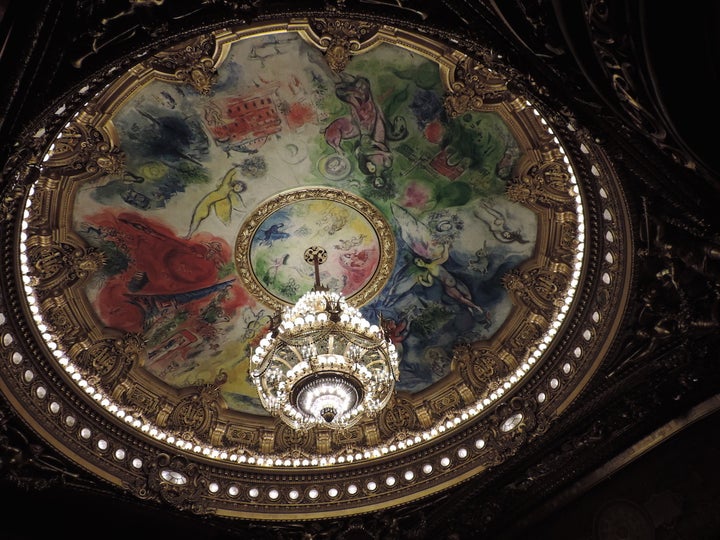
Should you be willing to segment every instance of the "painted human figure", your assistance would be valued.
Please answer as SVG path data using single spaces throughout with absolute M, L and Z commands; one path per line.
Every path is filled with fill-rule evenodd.
M 342 80 L 336 86 L 336 96 L 350 106 L 350 114 L 336 119 L 328 125 L 324 132 L 326 142 L 339 154 L 343 155 L 345 151 L 342 147 L 343 141 L 355 139 L 354 151 L 358 167 L 371 181 L 375 187 L 384 187 L 388 181 L 393 162 L 393 155 L 387 144 L 389 140 L 398 140 L 407 135 L 407 129 L 402 118 L 395 119 L 389 129 L 382 110 L 373 97 L 369 80 L 364 77 L 341 73 Z
M 243 180 L 236 178 L 237 172 L 237 168 L 233 167 L 225 175 L 217 187 L 206 195 L 199 201 L 194 210 L 192 215 L 190 227 L 186 238 L 190 238 L 204 220 L 214 211 L 218 218 L 226 225 L 230 222 L 232 212 L 238 202 L 245 206 L 240 194 L 247 190 L 247 185 Z

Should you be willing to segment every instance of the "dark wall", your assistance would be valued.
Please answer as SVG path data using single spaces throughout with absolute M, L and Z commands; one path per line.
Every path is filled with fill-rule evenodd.
M 546 519 L 518 537 L 539 540 L 720 540 L 720 411 L 693 423 L 666 441 L 625 466 L 566 505 L 553 511 Z

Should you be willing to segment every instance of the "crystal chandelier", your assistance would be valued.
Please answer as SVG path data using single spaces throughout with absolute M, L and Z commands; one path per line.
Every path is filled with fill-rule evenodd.
M 295 429 L 305 429 L 318 425 L 338 429 L 347 428 L 364 417 L 371 417 L 387 405 L 399 375 L 397 353 L 393 344 L 386 338 L 382 329 L 368 322 L 357 309 L 349 305 L 342 295 L 332 292 L 320 284 L 319 267 L 327 258 L 327 251 L 320 247 L 310 247 L 304 254 L 306 262 L 313 264 L 315 269 L 315 284 L 313 289 L 303 295 L 294 306 L 286 308 L 275 320 L 270 331 L 260 342 L 251 359 L 250 373 L 264 408 Z

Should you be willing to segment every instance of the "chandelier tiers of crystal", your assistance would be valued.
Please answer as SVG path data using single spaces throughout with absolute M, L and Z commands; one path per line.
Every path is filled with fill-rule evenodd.
M 320 283 L 319 266 L 327 260 L 327 251 L 321 247 L 310 247 L 304 253 L 305 261 L 315 266 L 315 286 L 302 296 L 294 306 L 288 307 L 276 316 L 269 332 L 260 342 L 251 359 L 250 375 L 257 389 L 263 407 L 271 414 L 280 418 L 294 429 L 307 429 L 318 425 L 338 429 L 350 427 L 361 419 L 372 417 L 385 407 L 393 394 L 395 382 L 399 377 L 398 355 L 394 346 L 386 337 L 382 329 L 366 320 L 359 310 L 349 305 L 342 295 L 330 291 Z

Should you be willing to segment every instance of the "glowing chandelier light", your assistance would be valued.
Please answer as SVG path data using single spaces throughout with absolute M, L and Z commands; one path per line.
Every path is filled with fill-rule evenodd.
M 342 295 L 331 292 L 319 282 L 319 265 L 327 260 L 327 251 L 320 247 L 311 247 L 305 251 L 304 258 L 315 267 L 315 283 L 313 289 L 303 295 L 294 306 L 286 309 L 257 347 L 251 359 L 250 373 L 265 409 L 295 429 L 305 429 L 319 425 L 336 429 L 348 428 L 362 418 L 374 416 L 387 405 L 392 395 L 396 381 L 399 377 L 398 356 L 394 346 L 386 337 L 382 329 L 368 322 L 357 309 L 349 305 Z

